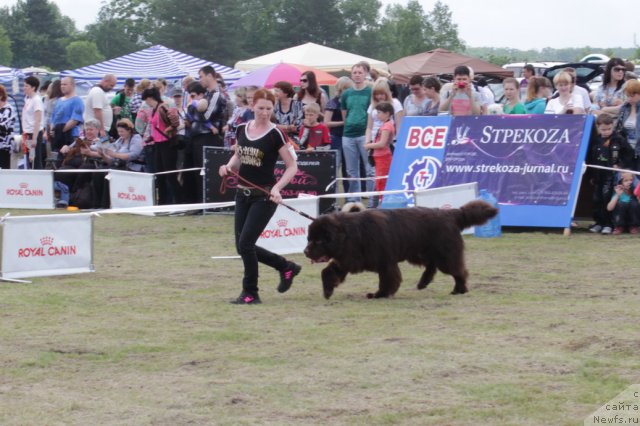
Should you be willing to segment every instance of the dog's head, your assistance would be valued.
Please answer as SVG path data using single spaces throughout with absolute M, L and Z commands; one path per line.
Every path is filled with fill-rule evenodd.
M 341 214 L 329 214 L 316 219 L 310 224 L 308 232 L 308 242 L 304 252 L 306 256 L 314 262 L 327 262 L 336 256 L 340 251 L 346 238 L 346 231 L 340 221 Z

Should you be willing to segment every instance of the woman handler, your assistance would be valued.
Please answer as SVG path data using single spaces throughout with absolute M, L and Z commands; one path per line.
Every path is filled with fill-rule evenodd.
M 281 279 L 277 290 L 284 294 L 290 287 L 294 278 L 301 270 L 300 266 L 276 254 L 257 246 L 256 242 L 275 212 L 278 203 L 282 201 L 281 190 L 297 173 L 297 164 L 289 150 L 284 136 L 271 121 L 276 97 L 269 91 L 264 89 L 258 89 L 253 97 L 255 118 L 237 127 L 237 143 L 235 152 L 228 163 L 220 167 L 219 174 L 223 178 L 233 170 L 242 178 L 262 189 L 257 189 L 252 187 L 240 186 L 235 199 L 235 232 L 236 248 L 242 259 L 244 266 L 243 289 L 239 297 L 230 303 L 237 304 L 257 304 L 261 303 L 258 293 L 258 261 L 279 271 Z M 283 159 L 286 169 L 280 180 L 276 182 L 274 170 L 278 155 Z

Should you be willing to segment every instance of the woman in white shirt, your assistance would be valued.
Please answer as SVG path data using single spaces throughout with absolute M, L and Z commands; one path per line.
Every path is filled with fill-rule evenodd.
M 572 92 L 572 78 L 570 74 L 564 71 L 559 73 L 554 77 L 553 81 L 559 95 L 557 98 L 552 99 L 548 102 L 544 112 L 546 114 L 584 114 L 585 112 L 583 102 L 581 96 Z
M 387 102 L 392 104 L 394 108 L 394 114 L 392 118 L 396 129 L 399 129 L 404 114 L 403 107 L 399 100 L 392 97 L 389 84 L 388 79 L 382 77 L 376 80 L 372 88 L 372 99 L 367 111 L 368 114 L 367 127 L 365 135 L 365 143 L 372 143 L 375 139 L 378 131 L 383 122 L 378 119 L 375 107 L 379 102 Z

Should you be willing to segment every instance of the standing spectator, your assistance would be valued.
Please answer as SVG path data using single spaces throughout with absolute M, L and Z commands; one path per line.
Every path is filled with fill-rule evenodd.
M 554 76 L 553 82 L 558 92 L 558 97 L 550 100 L 547 104 L 544 113 L 547 114 L 584 114 L 584 109 L 581 96 L 571 92 L 572 86 L 572 79 L 569 73 L 561 72 Z
M 173 140 L 175 136 L 177 126 L 174 126 L 169 117 L 169 110 L 161 98 L 160 91 L 156 88 L 146 89 L 141 98 L 151 107 L 152 111 L 150 120 L 151 134 L 151 140 L 153 143 L 153 149 L 155 173 L 176 170 L 177 158 L 177 148 Z M 179 203 L 181 195 L 176 173 L 157 175 L 156 179 L 159 204 L 166 204 Z
M 519 95 L 519 85 L 517 79 L 510 77 L 503 80 L 503 86 L 505 98 L 505 102 L 503 108 L 503 114 L 527 114 L 524 105 L 520 102 Z
M 285 137 L 271 121 L 276 97 L 266 89 L 256 90 L 254 101 L 255 119 L 239 126 L 237 136 L 238 141 L 237 148 L 228 163 L 219 167 L 219 174 L 224 179 L 232 170 L 261 189 L 249 188 L 239 188 L 236 195 L 235 220 L 235 233 L 236 248 L 242 259 L 244 267 L 244 274 L 242 282 L 242 291 L 239 297 L 231 302 L 235 304 L 261 304 L 258 283 L 258 262 L 263 263 L 279 271 L 281 279 L 277 290 L 282 293 L 289 290 L 295 277 L 301 270 L 300 266 L 255 244 L 276 210 L 277 206 L 282 200 L 281 191 L 297 173 L 296 161 L 288 149 Z M 285 163 L 285 171 L 277 182 L 273 171 L 279 155 Z
M 14 110 L 8 102 L 8 97 L 6 89 L 4 85 L 0 84 L 0 168 L 5 169 L 9 169 L 11 165 L 11 142 L 15 117 Z
M 52 119 L 53 111 L 57 102 L 63 95 L 61 89 L 61 80 L 59 79 L 52 81 L 47 91 L 47 95 L 45 101 L 45 118 L 43 135 L 49 151 L 51 150 L 51 146 L 53 139 L 53 130 Z
M 248 105 L 245 88 L 241 87 L 234 91 L 235 99 L 235 107 L 229 119 L 223 129 L 224 133 L 224 142 L 225 148 L 233 149 L 236 144 L 236 131 L 238 126 L 244 122 L 242 118 L 248 107 Z
M 592 107 L 596 115 L 605 112 L 617 116 L 620 108 L 624 101 L 624 96 L 623 87 L 625 80 L 625 75 L 626 69 L 625 62 L 619 58 L 611 58 L 606 65 L 602 85 L 597 89 Z
M 70 146 L 80 134 L 80 126 L 83 122 L 84 105 L 81 98 L 76 95 L 75 90 L 75 80 L 68 76 L 61 79 L 61 89 L 63 96 L 56 102 L 52 115 L 53 134 L 54 132 L 53 142 L 51 147 L 52 151 L 60 153 L 60 150 L 65 146 Z M 62 155 L 60 154 L 58 159 L 62 161 Z
M 535 75 L 535 67 L 531 64 L 525 64 L 522 71 L 522 75 L 523 79 L 520 82 L 520 99 L 524 99 L 526 98 L 529 85 Z
M 425 95 L 430 101 L 427 105 L 427 107 L 424 112 L 424 116 L 437 116 L 439 112 L 440 102 L 440 91 L 442 86 L 440 80 L 436 77 L 432 77 L 425 78 L 423 83 Z
M 329 149 L 331 143 L 329 131 L 325 124 L 317 121 L 321 114 L 319 105 L 314 102 L 304 106 L 304 110 L 305 118 L 299 134 L 300 148 L 308 151 Z
M 132 78 L 127 78 L 122 90 L 118 91 L 111 101 L 111 105 L 113 110 L 114 120 L 117 124 L 118 120 L 125 118 L 132 121 L 133 117 L 131 111 L 131 100 L 135 91 L 135 80 Z
M 353 87 L 346 90 L 342 95 L 340 99 L 344 123 L 343 142 L 343 147 L 348 176 L 350 178 L 360 178 L 360 163 L 364 164 L 367 177 L 374 177 L 375 171 L 372 166 L 368 163 L 366 151 L 364 147 L 368 115 L 367 110 L 370 102 L 372 91 L 371 87 L 367 85 L 365 80 L 370 68 L 367 63 L 356 63 L 351 70 L 351 77 L 354 83 Z M 355 182 L 349 185 L 349 193 L 359 192 L 360 185 Z M 374 191 L 374 182 L 369 179 L 366 186 L 368 191 Z M 350 197 L 347 201 L 356 202 L 360 201 L 359 197 Z M 373 206 L 373 199 L 369 199 L 370 206 Z
M 632 168 L 636 171 L 640 171 L 640 143 L 638 143 L 640 138 L 640 81 L 636 80 L 631 80 L 626 83 L 624 90 L 626 101 L 621 107 L 619 117 L 617 121 L 617 129 L 621 135 L 625 138 L 635 153 Z
M 388 102 L 378 102 L 375 107 L 377 113 L 377 117 L 382 123 L 374 141 L 365 144 L 365 148 L 369 150 L 373 150 L 372 157 L 375 165 L 376 181 L 376 191 L 384 191 L 386 185 L 387 179 L 379 179 L 388 175 L 392 158 L 392 152 L 390 148 L 392 142 L 394 138 L 395 130 L 392 117 L 395 111 L 394 106 Z
M 142 131 L 138 129 L 137 116 L 140 108 L 146 105 L 142 100 L 141 96 L 142 92 L 151 86 L 151 81 L 148 79 L 142 79 L 137 85 L 133 94 L 131 100 L 129 104 L 129 108 L 133 118 L 133 122 L 135 123 L 136 127 L 136 131 L 144 137 L 144 135 Z M 144 127 L 144 124 L 141 125 Z
M 372 87 L 372 99 L 367 111 L 368 115 L 367 128 L 365 135 L 365 144 L 371 144 L 377 139 L 378 132 L 384 121 L 378 117 L 378 111 L 375 107 L 378 103 L 385 102 L 389 103 L 394 107 L 394 112 L 391 116 L 391 119 L 394 125 L 394 129 L 399 126 L 404 115 L 402 104 L 396 99 L 392 97 L 387 78 L 381 77 L 376 81 Z
M 183 92 L 182 103 L 182 109 L 185 110 L 187 109 L 189 104 L 191 100 L 189 97 L 189 86 L 195 81 L 194 77 L 193 77 L 189 75 L 185 77 L 184 77 L 181 82 L 181 87 Z
M 226 101 L 224 95 L 218 90 L 218 80 L 219 76 L 212 66 L 204 66 L 199 71 L 200 82 L 206 90 L 205 97 L 208 103 L 207 109 L 204 114 L 204 118 L 208 121 L 207 129 L 207 133 L 202 133 L 194 141 L 194 145 L 223 147 L 222 130 L 224 123 L 224 116 L 226 105 Z M 196 167 L 202 167 L 201 161 L 196 163 Z
M 543 114 L 546 108 L 547 102 L 551 95 L 552 91 L 552 86 L 550 81 L 545 77 L 533 77 L 529 79 L 526 100 L 524 106 L 527 114 Z
M 112 74 L 106 74 L 97 85 L 90 90 L 85 101 L 84 110 L 84 121 L 95 118 L 102 124 L 102 129 L 99 134 L 99 136 L 107 136 L 112 124 L 113 116 L 113 112 L 110 104 L 107 98 L 106 93 L 110 92 L 115 86 L 117 82 L 116 76 Z
M 298 135 L 302 126 L 304 116 L 303 103 L 294 98 L 295 92 L 291 83 L 284 81 L 275 82 L 274 88 L 274 92 L 276 99 L 276 103 L 274 109 L 274 113 L 276 121 L 276 126 L 288 136 L 292 140 L 298 142 Z
M 411 76 L 409 83 L 409 87 L 411 94 L 405 98 L 403 108 L 404 112 L 406 116 L 423 116 L 429 107 L 430 100 L 426 95 L 425 89 L 423 85 L 424 81 L 422 77 L 418 75 Z
M 597 137 L 591 143 L 586 163 L 610 168 L 627 168 L 633 160 L 633 151 L 626 141 L 613 131 L 613 117 L 608 114 L 602 114 L 597 117 L 596 122 Z M 609 170 L 590 168 L 590 182 L 594 187 L 592 204 L 593 208 L 593 216 L 595 223 L 589 228 L 590 232 L 608 234 L 612 233 L 612 221 L 610 212 L 606 208 L 608 203 L 612 196 L 613 186 L 616 173 Z
M 301 74 L 300 81 L 300 89 L 297 95 L 297 100 L 304 105 L 316 102 L 319 105 L 322 111 L 324 111 L 328 98 L 328 97 L 324 90 L 318 86 L 316 76 L 313 71 L 306 71 Z
M 42 131 L 44 120 L 44 104 L 39 95 L 38 90 L 40 82 L 36 76 L 30 76 L 24 79 L 23 89 L 25 97 L 25 102 L 22 113 L 22 127 L 25 137 L 25 141 L 30 153 L 30 157 L 33 161 L 33 169 L 44 169 L 46 157 L 46 150 L 43 141 Z
M 462 65 L 454 68 L 454 79 L 451 90 L 440 104 L 440 111 L 448 112 L 449 114 L 454 116 L 477 115 L 481 114 L 481 104 L 479 94 L 473 88 L 471 76 L 471 70 L 466 66 Z
M 482 107 L 482 113 L 485 114 L 487 113 L 489 106 L 495 103 L 495 96 L 493 92 L 489 86 L 486 77 L 479 77 L 477 80 L 477 89 L 480 96 Z
M 634 175 L 629 172 L 621 173 L 621 177 L 614 189 L 615 192 L 612 197 L 607 206 L 607 210 L 612 212 L 614 228 L 612 234 L 619 235 L 623 233 L 625 229 L 628 229 L 630 234 L 639 234 L 640 214 L 638 200 L 634 194 L 633 181 L 634 183 Z
M 343 152 L 342 141 L 344 125 L 344 121 L 341 110 L 340 98 L 343 92 L 353 86 L 353 82 L 349 77 L 343 76 L 337 80 L 335 88 L 336 90 L 336 96 L 327 102 L 324 114 L 324 121 L 329 129 L 331 138 L 331 149 L 336 151 L 337 171 L 340 170 L 343 177 L 347 177 L 346 165 L 343 160 L 344 156 Z M 348 181 L 343 181 L 344 193 L 349 192 Z

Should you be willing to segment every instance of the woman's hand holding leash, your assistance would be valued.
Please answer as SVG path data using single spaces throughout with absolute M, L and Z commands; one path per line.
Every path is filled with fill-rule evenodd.
M 270 200 L 274 202 L 274 203 L 281 204 L 283 199 L 278 188 L 274 186 L 271 190 L 270 193 Z

